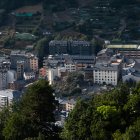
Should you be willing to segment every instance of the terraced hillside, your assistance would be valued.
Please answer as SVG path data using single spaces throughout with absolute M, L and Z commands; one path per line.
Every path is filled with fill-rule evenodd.
M 127 0 L 124 2 L 113 0 L 87 0 L 89 1 L 78 0 L 79 4 L 79 6 L 77 7 L 67 8 L 64 10 L 57 10 L 52 12 L 44 11 L 44 16 L 43 20 L 42 25 L 43 28 L 52 32 L 57 32 L 61 33 L 61 31 L 67 33 L 68 31 L 71 32 L 75 31 L 89 36 L 99 36 L 103 38 L 113 40 L 113 41 L 120 40 L 126 40 L 124 41 L 133 40 L 139 40 L 140 33 L 139 28 L 140 22 L 140 18 L 139 14 L 140 10 L 140 4 L 139 0 L 137 1 L 132 1 L 134 2 Z
M 11 10 L 8 14 L 6 20 L 7 26 L 9 26 L 16 32 L 29 32 L 41 36 L 45 32 L 55 34 L 67 34 L 74 35 L 79 33 L 85 35 L 90 39 L 94 36 L 98 36 L 102 38 L 107 39 L 114 41 L 139 41 L 140 37 L 140 14 L 139 16 L 140 10 L 140 0 L 126 0 L 124 1 L 118 0 L 72 0 L 71 2 L 64 0 L 55 2 L 57 1 L 52 0 L 52 1 L 47 0 L 43 3 L 22 7 L 15 10 Z M 46 6 L 47 2 L 49 4 Z M 42 0 L 37 0 L 40 1 Z

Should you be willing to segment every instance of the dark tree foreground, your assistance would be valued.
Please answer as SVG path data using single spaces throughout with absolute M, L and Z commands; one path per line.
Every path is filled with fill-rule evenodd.
M 54 118 L 55 103 L 55 99 L 53 95 L 53 91 L 52 87 L 48 84 L 48 82 L 44 80 L 40 80 L 33 84 L 34 85 L 29 86 L 25 94 L 17 105 L 14 106 L 15 110 L 10 116 L 5 124 L 5 126 L 3 130 L 3 133 L 4 139 L 9 140 L 21 140 L 29 138 L 39 139 L 40 137 L 44 139 L 57 139 L 58 134 L 58 129 L 54 124 L 55 119 Z

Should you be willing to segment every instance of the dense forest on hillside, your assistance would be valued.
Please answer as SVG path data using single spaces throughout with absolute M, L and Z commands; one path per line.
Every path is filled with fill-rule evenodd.
M 123 0 L 125 1 L 119 0 L 80 0 L 21 0 L 23 1 L 15 0 L 0 0 L 0 8 L 2 12 L 0 11 L 1 18 L 0 16 L 1 21 L 3 21 L 3 25 L 9 26 L 13 28 L 18 32 L 28 32 L 32 33 L 36 35 L 42 35 L 42 31 L 46 30 L 50 32 L 56 33 L 56 36 L 58 36 L 58 33 L 63 34 L 62 38 L 67 34 L 69 39 L 69 34 L 73 38 L 79 34 L 83 35 L 90 40 L 95 36 L 99 36 L 99 37 L 115 41 L 118 40 L 124 41 L 133 40 L 139 40 L 139 36 L 140 34 L 139 30 L 140 18 L 139 14 L 140 10 L 140 0 Z M 29 18 L 25 17 L 17 17 L 15 19 L 8 14 L 15 10 L 24 6 L 31 6 L 42 3 L 43 11 L 41 12 L 42 16 L 34 16 Z M 21 10 L 26 11 L 25 7 Z M 4 9 L 5 13 L 2 13 Z
M 42 2 L 45 8 L 50 6 L 51 5 L 55 5 L 60 6 L 60 8 L 65 6 L 67 6 L 63 4 L 68 4 L 66 5 L 72 7 L 76 7 L 80 6 L 78 4 L 83 1 L 77 0 L 56 0 L 58 1 L 54 0 L 21 0 L 23 1 L 15 0 L 1 0 L 0 3 L 0 8 L 9 10 L 17 8 L 23 6 L 28 5 L 32 5 L 37 3 Z M 125 5 L 134 4 L 140 1 L 138 0 L 127 0 L 123 1 L 119 0 L 109 0 L 107 1 L 111 2 L 112 6 L 118 6 L 122 5 L 121 6 Z M 97 2 L 97 0 L 89 0 L 92 2 Z
M 3 9 L 10 10 L 21 7 L 22 6 L 35 4 L 41 2 L 41 0 L 1 0 L 0 3 L 0 8 Z

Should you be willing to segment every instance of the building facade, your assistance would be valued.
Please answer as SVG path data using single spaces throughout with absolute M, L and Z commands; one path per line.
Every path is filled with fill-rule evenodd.
M 2 60 L 0 63 L 0 89 L 6 89 L 8 85 L 8 72 L 10 68 L 10 62 L 5 60 Z
M 23 76 L 24 74 L 24 77 L 25 80 L 30 80 L 35 79 L 35 73 L 33 72 L 24 72 Z
M 66 102 L 66 111 L 72 111 L 74 108 L 76 104 L 76 101 L 73 99 L 69 100 Z
M 78 55 L 90 55 L 92 54 L 91 50 L 91 46 L 89 42 L 87 41 L 79 41 L 81 40 L 73 41 L 68 41 L 58 40 L 60 41 L 56 40 L 52 40 L 51 42 L 50 40 L 49 47 L 49 52 L 51 55 L 60 54 L 58 55 L 63 54 Z
M 29 72 L 27 71 L 32 71 L 37 72 L 38 70 L 38 59 L 35 55 L 31 53 L 27 53 L 24 51 L 16 50 L 18 51 L 12 51 L 10 55 L 11 67 L 11 69 L 17 69 L 17 62 L 19 61 L 23 61 L 24 63 L 24 71 Z
M 22 80 L 23 79 L 24 69 L 24 61 L 17 61 L 17 80 Z
M 96 65 L 93 69 L 93 79 L 94 83 L 101 84 L 108 84 L 106 85 L 110 84 L 116 86 L 118 83 L 119 75 L 119 71 L 118 66 L 104 65 L 98 65 L 98 66 Z
M 1 90 L 0 93 L 0 108 L 3 109 L 1 108 L 6 107 L 12 104 L 14 100 L 15 101 L 18 101 L 19 100 L 21 96 L 21 92 L 13 90 L 12 90 L 6 89 L 8 90 Z
M 29 58 L 30 64 L 30 70 L 34 72 L 37 72 L 38 70 L 38 58 L 35 56 L 33 56 Z
M 56 68 L 50 68 L 48 69 L 47 70 L 47 77 L 50 85 L 52 85 L 55 79 L 58 75 L 58 69 Z

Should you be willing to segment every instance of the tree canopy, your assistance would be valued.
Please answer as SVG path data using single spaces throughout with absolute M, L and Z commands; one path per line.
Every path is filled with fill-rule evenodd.
M 25 94 L 22 98 L 20 102 L 15 105 L 13 110 L 5 121 L 1 121 L 4 123 L 1 123 L 2 127 L 1 129 L 2 139 L 11 140 L 15 140 L 34 139 L 39 140 L 39 139 L 43 140 L 43 138 L 46 139 L 56 139 L 58 136 L 58 129 L 54 124 L 55 119 L 54 116 L 54 112 L 56 103 L 53 95 L 53 91 L 52 87 L 48 84 L 48 82 L 44 80 L 36 81 L 33 85 L 29 86 Z M 0 118 L 1 120 L 1 115 Z
M 110 139 L 119 140 L 136 140 L 140 139 L 140 107 L 140 86 L 138 85 L 133 89 L 129 88 L 126 84 L 120 86 L 109 92 L 104 93 L 99 95 L 94 95 L 92 99 L 87 101 L 80 100 L 77 104 L 73 111 L 70 113 L 63 130 L 61 134 L 62 139 L 67 140 L 75 139 L 78 140 L 88 140 L 92 139 L 99 140 L 112 140 Z

